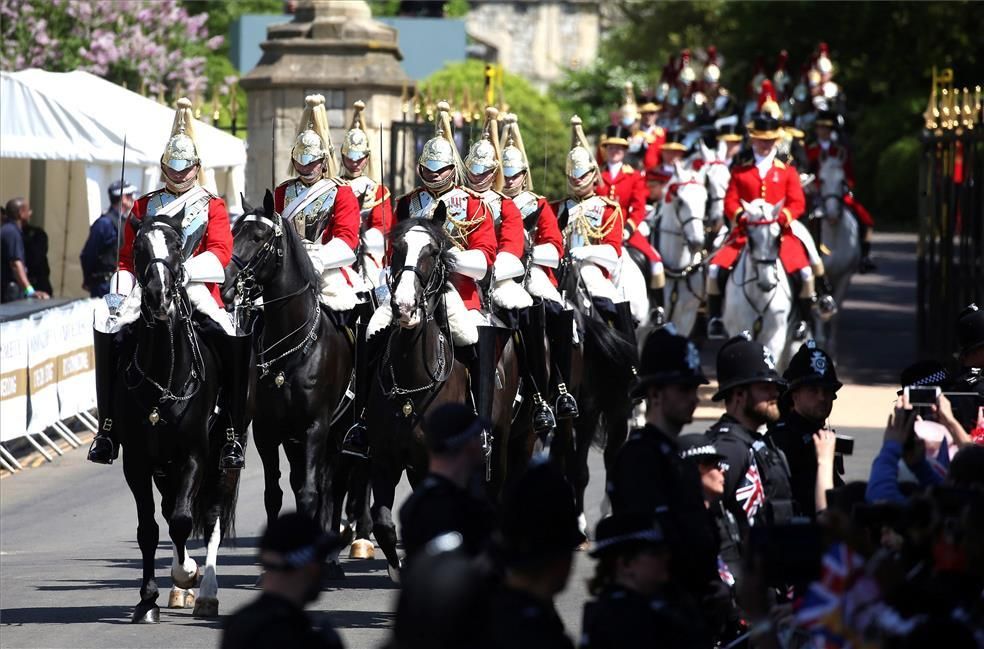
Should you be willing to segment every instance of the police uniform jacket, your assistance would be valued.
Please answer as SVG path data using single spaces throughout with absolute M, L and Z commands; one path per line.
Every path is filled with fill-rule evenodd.
M 733 514 L 743 537 L 753 523 L 763 522 L 785 523 L 793 517 L 794 509 L 788 466 L 784 455 L 770 435 L 748 430 L 730 415 L 726 414 L 707 431 L 719 452 L 725 456 L 725 488 L 722 500 L 723 506 Z
M 344 646 L 335 629 L 328 627 L 317 630 L 312 627 L 311 621 L 303 610 L 288 600 L 270 593 L 264 593 L 257 600 L 243 608 L 227 619 L 225 625 L 221 643 L 221 649 L 266 649 L 270 647 L 289 647 L 299 649 L 340 649 Z
M 116 269 L 119 226 L 122 216 L 116 208 L 111 207 L 94 221 L 90 228 L 89 235 L 80 255 L 80 260 L 84 279 L 93 297 L 100 297 L 108 293 L 109 287 L 108 280 Z
M 494 513 L 489 503 L 457 485 L 443 476 L 428 473 L 403 505 L 399 514 L 402 532 L 402 538 L 408 563 L 432 539 L 448 531 L 461 533 L 464 551 L 473 557 L 479 554 L 487 547 L 494 525 Z
M 951 401 L 954 416 L 969 435 L 977 426 L 979 408 L 984 406 L 984 368 L 964 368 L 963 373 L 957 376 L 949 385 L 947 392 L 967 392 L 978 394 L 978 401 L 968 397 L 954 397 Z
M 769 435 L 784 455 L 788 463 L 792 496 L 798 513 L 813 518 L 816 514 L 815 491 L 817 472 L 817 457 L 812 435 L 822 428 L 824 424 L 812 421 L 791 410 L 769 427 Z M 835 487 L 844 482 L 835 475 Z
M 662 596 L 647 597 L 629 589 L 616 586 L 607 589 L 596 599 L 585 604 L 583 615 L 580 649 L 616 649 L 658 646 L 680 649 L 711 647 L 711 641 L 704 630 L 701 618 L 693 607 Z
M 694 464 L 681 459 L 676 441 L 651 424 L 634 430 L 617 454 L 609 475 L 607 491 L 614 514 L 637 513 L 657 516 L 673 552 L 675 576 L 688 591 L 699 596 L 710 582 L 717 578 L 716 559 L 718 548 L 717 534 L 704 504 L 699 472 Z
M 525 592 L 504 587 L 495 594 L 492 604 L 491 618 L 494 622 L 491 626 L 491 639 L 490 646 L 496 649 L 574 649 L 574 644 L 566 632 L 562 621 L 553 603 L 540 600 Z

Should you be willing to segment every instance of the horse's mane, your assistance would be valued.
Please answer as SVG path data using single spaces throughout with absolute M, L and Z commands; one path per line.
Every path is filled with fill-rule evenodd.
M 418 227 L 426 231 L 429 236 L 441 247 L 440 262 L 449 270 L 453 269 L 454 262 L 450 255 L 451 243 L 447 233 L 443 228 L 440 222 L 422 218 L 408 218 L 395 225 L 389 235 L 391 242 L 403 239 L 411 229 Z
M 303 240 L 291 223 L 285 220 L 281 224 L 285 232 L 284 236 L 285 244 L 285 254 L 294 258 L 301 278 L 313 288 L 317 290 L 320 285 L 321 279 L 317 273 L 303 244 Z M 281 217 L 275 212 L 273 218 L 277 219 Z

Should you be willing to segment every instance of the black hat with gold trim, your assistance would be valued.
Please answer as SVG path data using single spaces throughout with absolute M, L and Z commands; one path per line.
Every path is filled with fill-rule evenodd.
M 640 114 L 645 113 L 657 113 L 662 109 L 661 105 L 651 100 L 647 100 L 640 106 L 638 110 Z
M 835 111 L 827 110 L 823 110 L 818 112 L 813 126 L 822 126 L 830 128 L 836 128 L 839 124 L 839 116 Z
M 664 150 L 669 150 L 686 151 L 687 147 L 684 143 L 686 133 L 680 129 L 676 131 L 671 131 L 666 133 L 666 138 L 661 147 Z
M 759 113 L 753 119 L 748 126 L 749 137 L 753 139 L 772 140 L 779 139 L 782 134 L 780 121 L 769 114 Z
M 743 140 L 745 136 L 745 129 L 742 125 L 735 123 L 730 123 L 726 124 L 722 124 L 717 130 L 716 136 L 717 140 L 727 142 L 739 142 Z
M 604 145 L 618 145 L 628 147 L 630 142 L 628 140 L 631 135 L 630 130 L 620 125 L 611 125 L 607 127 L 605 136 L 602 143 Z

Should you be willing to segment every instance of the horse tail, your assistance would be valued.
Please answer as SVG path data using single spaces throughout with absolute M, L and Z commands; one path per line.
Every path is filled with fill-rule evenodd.
M 636 351 L 634 343 L 612 328 L 602 319 L 590 316 L 582 317 L 585 334 L 584 350 L 586 366 L 591 374 L 594 397 L 601 406 L 601 413 L 604 420 L 629 416 L 631 405 L 628 394 L 633 375 L 631 370 L 636 364 Z M 604 448 L 607 441 L 606 426 L 596 425 L 590 442 L 597 447 Z

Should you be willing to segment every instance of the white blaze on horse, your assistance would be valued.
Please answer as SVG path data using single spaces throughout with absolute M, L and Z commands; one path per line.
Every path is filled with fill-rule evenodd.
M 818 211 L 821 221 L 820 253 L 836 304 L 843 304 L 852 277 L 859 264 L 861 256 L 860 231 L 857 218 L 845 204 L 844 199 L 847 189 L 843 155 L 827 157 L 822 163 L 818 173 L 819 190 L 821 199 Z M 837 335 L 837 317 L 820 326 L 820 344 L 832 355 L 836 354 Z
M 667 321 L 671 322 L 682 335 L 690 336 L 694 326 L 698 310 L 705 297 L 705 221 L 708 193 L 705 183 L 706 166 L 698 172 L 688 170 L 677 161 L 674 175 L 667 187 L 660 211 L 659 224 L 659 252 L 662 257 L 666 282 L 664 293 L 664 307 Z
M 794 302 L 790 282 L 779 258 L 780 237 L 783 231 L 778 219 L 783 206 L 783 200 L 774 206 L 761 198 L 750 202 L 741 201 L 746 217 L 747 243 L 728 279 L 724 297 L 723 323 L 728 332 L 749 331 L 754 339 L 771 349 L 779 367 L 784 367 L 795 350 L 791 349 L 791 321 Z

